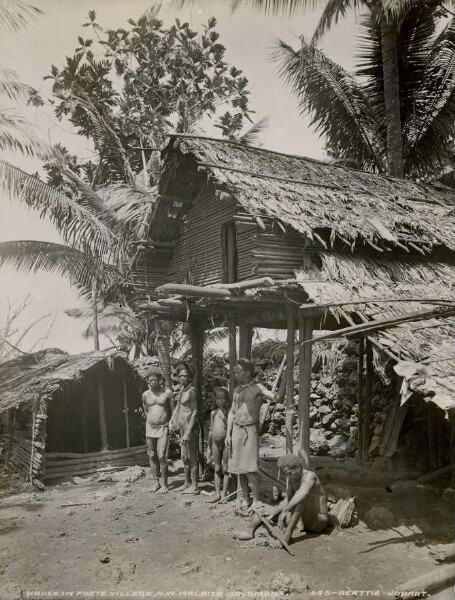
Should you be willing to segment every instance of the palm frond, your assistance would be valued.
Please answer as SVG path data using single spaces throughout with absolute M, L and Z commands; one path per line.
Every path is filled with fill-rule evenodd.
M 44 13 L 38 8 L 26 3 L 21 0 L 0 0 L 0 29 L 4 28 L 13 31 L 17 31 L 24 28 L 32 21 Z
M 416 163 L 419 158 L 426 161 L 426 168 L 430 167 L 433 161 L 441 167 L 444 160 L 441 156 L 450 148 L 454 135 L 455 109 L 455 18 L 452 18 L 444 29 L 435 39 L 427 61 L 426 70 L 422 79 L 422 85 L 415 99 L 416 109 L 412 125 L 413 133 L 409 141 L 410 149 L 406 160 L 410 163 Z
M 301 48 L 297 51 L 281 40 L 273 55 L 273 59 L 280 64 L 279 73 L 298 98 L 301 112 L 310 114 L 312 118 L 311 124 L 315 126 L 316 132 L 323 134 L 327 140 L 327 144 L 333 155 L 342 158 L 349 158 L 358 162 L 365 169 L 379 171 L 383 170 L 383 160 L 385 149 L 377 144 L 377 134 L 378 126 L 368 100 L 361 87 L 351 75 L 312 44 L 301 38 Z
M 258 138 L 264 129 L 268 127 L 270 123 L 270 118 L 267 116 L 261 119 L 253 124 L 246 132 L 239 137 L 238 142 L 245 145 L 250 146 L 259 146 L 262 144 L 258 144 Z
M 33 88 L 19 81 L 18 81 L 16 72 L 9 69 L 0 69 L 0 96 L 3 96 L 13 101 L 17 101 L 22 100 L 27 101 L 31 92 L 33 91 Z
M 286 342 L 277 340 L 267 339 L 254 346 L 252 354 L 253 358 L 261 360 L 267 360 L 276 365 L 280 363 L 283 359 L 286 353 Z
M 345 17 L 349 9 L 356 8 L 365 4 L 365 2 L 361 0 L 328 0 L 325 4 L 324 10 L 312 38 L 312 43 L 317 43 L 322 37 L 333 25 L 338 23 L 339 19 Z
M 43 157 L 48 155 L 51 151 L 50 146 L 40 138 L 37 132 L 24 116 L 19 112 L 12 108 L 0 107 L 0 151 L 8 151 L 19 152 L 27 156 L 34 156 Z
M 118 235 L 127 238 L 144 239 L 147 234 L 151 215 L 158 196 L 158 188 L 155 187 L 145 190 L 125 184 L 113 184 L 97 190 L 103 202 L 103 209 L 102 214 L 104 223 L 107 223 L 112 230 L 118 232 Z
M 257 9 L 267 13 L 276 14 L 291 15 L 300 10 L 308 8 L 316 8 L 319 3 L 315 0 L 253 0 L 252 4 Z M 235 10 L 243 3 L 239 0 L 230 0 L 232 9 Z
M 127 340 L 132 341 L 136 341 L 143 338 L 146 334 L 146 330 L 142 322 L 129 307 L 122 306 L 115 304 L 107 304 L 98 314 L 98 330 L 101 335 L 114 336 L 123 344 Z M 92 319 L 84 331 L 83 335 L 88 338 L 94 336 L 94 325 Z
M 33 272 L 41 271 L 54 273 L 69 278 L 72 284 L 76 286 L 87 299 L 91 294 L 92 282 L 95 277 L 105 289 L 108 285 L 113 285 L 120 278 L 114 269 L 97 261 L 94 256 L 66 245 L 39 241 L 20 240 L 0 243 L 0 266 L 9 266 L 15 269 Z
M 80 108 L 84 111 L 91 124 L 93 137 L 98 150 L 102 153 L 107 154 L 112 161 L 111 170 L 115 167 L 117 171 L 116 175 L 118 180 L 120 174 L 122 179 L 131 185 L 135 184 L 135 177 L 130 165 L 126 152 L 117 133 L 109 123 L 109 116 L 105 115 L 100 107 L 96 107 L 84 91 L 80 89 L 74 89 L 68 101 Z
M 69 245 L 82 250 L 89 248 L 94 255 L 108 260 L 118 249 L 118 243 L 117 239 L 104 223 L 89 210 L 46 184 L 36 177 L 28 174 L 5 161 L 0 160 L 0 189 L 11 198 L 17 199 L 34 209 L 38 210 L 41 217 L 48 217 Z

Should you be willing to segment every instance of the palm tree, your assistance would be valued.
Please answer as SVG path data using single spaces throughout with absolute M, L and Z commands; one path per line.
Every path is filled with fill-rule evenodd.
M 118 184 L 95 190 L 81 179 L 66 166 L 61 165 L 61 172 L 75 187 L 78 193 L 75 197 L 70 197 L 59 192 L 36 177 L 28 174 L 0 159 L 0 188 L 8 197 L 22 202 L 40 212 L 40 216 L 49 218 L 63 238 L 64 244 L 25 240 L 0 243 L 0 264 L 30 271 L 42 270 L 68 276 L 92 307 L 93 327 L 95 349 L 99 349 L 98 327 L 97 323 L 100 303 L 118 302 L 123 305 L 127 305 L 129 293 L 126 283 L 129 276 L 132 252 L 128 244 L 130 235 L 142 235 L 147 215 L 154 200 L 154 193 L 124 184 Z
M 440 16 L 444 4 L 443 0 L 398 0 L 326 0 L 324 10 L 312 40 L 314 44 L 319 41 L 325 32 L 351 9 L 365 9 L 379 35 L 380 48 L 381 54 L 383 102 L 386 131 L 386 144 L 387 170 L 390 175 L 402 177 L 404 173 L 403 152 L 402 120 L 400 100 L 399 51 L 399 36 L 402 23 L 412 11 L 425 11 L 427 20 L 432 22 L 436 16 Z M 276 13 L 291 14 L 300 9 L 316 6 L 314 0 L 253 0 L 253 6 L 262 11 Z M 234 9 L 242 4 L 242 0 L 229 0 Z
M 0 0 L 0 29 L 8 29 L 12 31 L 17 31 L 27 26 L 29 22 L 36 19 L 39 15 L 43 14 L 41 10 L 20 0 Z
M 381 35 L 372 16 L 368 15 L 362 21 L 362 35 L 359 48 L 358 66 L 354 75 L 350 74 L 311 43 L 302 38 L 298 51 L 281 41 L 273 56 L 280 63 L 280 73 L 298 97 L 301 110 L 311 113 L 316 128 L 327 138 L 327 148 L 330 155 L 363 169 L 383 172 L 387 171 L 387 115 L 383 85 Z M 403 170 L 406 175 L 427 179 L 443 172 L 447 165 L 453 164 L 454 155 L 452 144 L 455 115 L 455 79 L 453 67 L 455 63 L 455 19 L 451 19 L 441 31 L 437 32 L 435 19 L 427 19 L 426 6 L 409 11 L 402 21 L 398 38 L 399 45 L 400 109 Z

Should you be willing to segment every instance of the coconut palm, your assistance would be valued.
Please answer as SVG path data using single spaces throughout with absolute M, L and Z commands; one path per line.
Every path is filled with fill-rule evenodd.
M 453 5 L 453 2 L 444 2 L 440 0 L 385 0 L 326 0 L 324 10 L 312 40 L 313 44 L 317 43 L 330 28 L 351 9 L 361 10 L 370 18 L 375 30 L 376 39 L 381 55 L 381 68 L 383 116 L 385 124 L 386 154 L 387 171 L 391 175 L 402 177 L 405 169 L 403 158 L 403 118 L 401 113 L 400 96 L 402 85 L 399 66 L 400 34 L 403 21 L 413 12 L 425 13 L 425 19 L 431 24 L 434 18 L 447 13 L 444 4 Z M 315 7 L 315 0 L 253 0 L 253 6 L 262 11 L 292 15 L 295 11 Z M 234 9 L 243 4 L 243 0 L 229 0 Z M 363 143 L 366 143 L 365 133 L 362 133 Z M 295 66 L 290 65 L 291 69 L 295 70 Z M 288 78 L 294 79 L 291 73 Z
M 280 64 L 280 74 L 298 97 L 301 110 L 310 113 L 317 130 L 325 136 L 330 155 L 364 169 L 387 172 L 387 116 L 383 83 L 381 37 L 372 15 L 363 18 L 356 73 L 350 74 L 310 42 L 301 37 L 300 48 L 294 49 L 281 40 L 273 56 Z M 441 31 L 437 32 L 435 20 L 427 19 L 425 6 L 409 11 L 402 21 L 398 38 L 399 46 L 399 62 L 402 152 L 404 174 L 427 179 L 443 171 L 454 159 L 452 143 L 455 118 L 455 20 L 451 18 Z

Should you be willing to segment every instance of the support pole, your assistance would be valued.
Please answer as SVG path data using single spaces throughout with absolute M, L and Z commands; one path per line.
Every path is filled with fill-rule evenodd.
M 194 372 L 193 386 L 196 390 L 198 417 L 199 441 L 199 458 L 200 464 L 203 469 L 204 455 L 203 448 L 204 434 L 203 411 L 202 385 L 203 373 L 203 354 L 204 332 L 204 325 L 202 321 L 196 317 L 191 317 L 189 321 L 191 349 L 192 365 Z
M 235 363 L 237 359 L 236 336 L 236 324 L 234 319 L 230 319 L 229 324 L 229 389 L 231 401 L 233 398 L 233 393 L 235 385 L 234 370 Z
M 435 419 L 435 407 L 432 402 L 428 402 L 427 406 L 428 414 L 428 446 L 429 468 L 430 471 L 433 471 L 438 468 L 437 457 L 437 427 Z
M 239 324 L 239 357 L 244 358 L 251 359 L 252 344 L 253 330 L 251 326 L 249 326 L 242 320 Z
M 287 313 L 287 334 L 286 357 L 286 408 L 285 419 L 286 441 L 286 453 L 290 455 L 293 451 L 293 438 L 294 394 L 294 362 L 295 340 L 295 315 L 293 309 L 288 306 Z
M 160 366 L 165 378 L 165 384 L 167 388 L 172 389 L 171 369 L 170 350 L 170 325 L 169 321 L 157 319 L 155 320 L 156 332 L 156 348 L 160 364 Z
M 311 382 L 312 358 L 312 344 L 301 344 L 312 338 L 313 323 L 311 318 L 306 318 L 301 314 L 299 314 L 299 394 L 298 409 L 299 431 L 299 455 L 303 463 L 305 468 L 309 468 L 310 464 L 310 404 Z
M 107 432 L 106 413 L 105 408 L 104 385 L 101 372 L 98 375 L 98 398 L 99 418 L 101 441 L 101 451 L 105 451 L 108 449 Z
M 82 401 L 82 425 L 83 445 L 83 449 L 84 453 L 89 453 L 88 425 L 88 409 L 87 402 L 88 394 L 84 394 Z
M 129 418 L 129 412 L 127 392 L 127 383 L 125 378 L 122 378 L 123 392 L 123 404 L 124 408 L 123 410 L 125 418 L 126 447 L 130 449 L 130 441 Z
M 361 335 L 359 338 L 358 355 L 358 456 L 361 463 L 363 460 L 363 385 L 364 379 L 363 375 L 364 365 L 364 350 L 365 340 Z
M 373 384 L 373 353 L 371 340 L 367 339 L 366 342 L 366 377 L 365 396 L 363 420 L 363 455 L 365 459 L 368 459 L 369 452 L 370 436 L 371 414 L 372 399 L 373 391 L 372 392 Z

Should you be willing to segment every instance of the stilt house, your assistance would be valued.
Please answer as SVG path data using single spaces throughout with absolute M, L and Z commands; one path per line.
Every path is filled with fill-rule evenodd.
M 390 362 L 401 372 L 402 392 L 397 392 L 396 414 L 411 390 L 434 404 L 441 419 L 450 412 L 452 430 L 455 393 L 453 329 L 455 270 L 453 264 L 455 241 L 453 193 L 447 188 L 430 186 L 248 146 L 229 141 L 178 134 L 171 137 L 162 154 L 162 173 L 147 240 L 138 240 L 140 251 L 134 274 L 137 301 L 144 311 L 163 319 L 190 321 L 197 386 L 201 386 L 202 342 L 204 329 L 222 324 L 230 326 L 230 366 L 237 357 L 236 337 L 239 332 L 239 355 L 248 356 L 251 349 L 251 332 L 254 327 L 287 329 L 287 451 L 292 450 L 293 364 L 295 337 L 298 330 L 300 383 L 298 413 L 300 433 L 299 450 L 306 463 L 309 459 L 309 423 L 312 338 L 318 338 L 316 330 L 329 330 L 331 336 L 348 335 L 360 338 L 359 381 L 359 452 L 367 455 L 371 431 L 371 385 L 373 366 Z
M 57 349 L 49 349 L 16 358 L 0 365 L 0 436 L 1 460 L 13 466 L 35 484 L 68 476 L 83 475 L 102 469 L 148 464 L 142 419 L 140 414 L 142 382 L 123 354 L 116 352 L 93 352 L 71 356 Z

